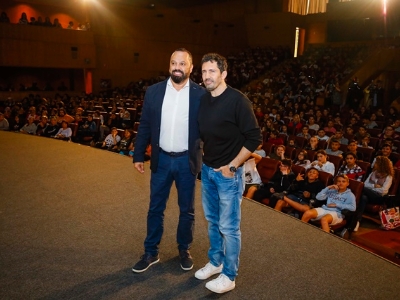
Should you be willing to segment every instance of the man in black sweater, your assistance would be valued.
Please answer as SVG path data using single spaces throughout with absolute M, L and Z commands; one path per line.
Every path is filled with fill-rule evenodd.
M 227 63 L 225 58 L 215 53 L 203 55 L 202 62 L 202 76 L 205 87 L 210 93 L 205 94 L 201 101 L 198 118 L 199 124 L 200 136 L 204 144 L 203 150 L 202 185 L 202 199 L 205 216 L 209 224 L 208 229 L 210 244 L 208 254 L 210 262 L 195 273 L 195 277 L 202 280 L 206 279 L 215 274 L 221 273 L 218 278 L 207 282 L 206 287 L 215 293 L 224 293 L 235 288 L 235 279 L 238 271 L 241 242 L 240 222 L 241 218 L 241 211 L 240 207 L 243 191 L 242 175 L 243 171 L 242 165 L 262 141 L 262 135 L 252 108 L 251 103 L 247 97 L 240 92 L 228 86 L 225 81 L 227 74 Z

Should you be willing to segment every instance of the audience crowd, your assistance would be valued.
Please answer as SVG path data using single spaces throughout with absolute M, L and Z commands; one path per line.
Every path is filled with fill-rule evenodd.
M 270 200 L 268 204 L 278 210 L 289 212 L 306 222 L 318 219 L 323 229 L 329 231 L 330 226 L 340 223 L 346 217 L 342 210 L 356 211 L 355 199 L 349 186 L 352 180 L 363 182 L 370 190 L 363 192 L 361 209 L 357 207 L 357 218 L 352 229 L 356 230 L 367 203 L 382 203 L 392 184 L 400 178 L 394 178 L 394 170 L 400 167 L 400 110 L 400 81 L 389 91 L 384 90 L 380 81 L 373 82 L 364 91 L 359 87 L 357 78 L 352 79 L 347 91 L 340 90 L 340 83 L 348 79 L 351 74 L 365 59 L 368 54 L 368 48 L 359 46 L 334 48 L 326 47 L 310 47 L 302 57 L 291 59 L 289 50 L 283 47 L 247 49 L 241 53 L 227 56 L 229 61 L 228 84 L 243 91 L 251 101 L 265 140 L 257 151 L 257 155 L 265 156 L 280 162 L 276 172 L 269 182 L 252 185 L 246 192 L 249 197 L 261 202 L 266 198 Z M 63 94 L 60 88 L 54 98 L 42 98 L 37 93 L 19 101 L 12 99 L 0 102 L 0 129 L 81 143 L 129 156 L 133 155 L 136 129 L 139 124 L 144 95 L 148 86 L 165 79 L 167 75 L 161 74 L 156 78 L 129 83 L 126 87 L 120 87 L 105 90 L 97 95 L 83 95 L 74 96 Z M 195 68 L 190 76 L 193 81 L 201 83 L 201 71 Z M 332 175 L 330 184 L 318 179 L 326 173 Z M 391 102 L 390 108 L 383 107 L 384 96 Z M 373 189 L 379 190 L 379 196 L 372 193 Z M 293 171 L 298 167 L 303 168 L 303 172 Z M 148 148 L 148 159 L 152 153 Z

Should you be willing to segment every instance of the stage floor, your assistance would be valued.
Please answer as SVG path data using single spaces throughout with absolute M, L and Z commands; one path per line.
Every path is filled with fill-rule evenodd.
M 208 261 L 206 254 L 208 249 L 207 228 L 201 206 L 199 181 L 196 190 L 196 233 L 191 252 L 195 263 L 194 270 L 185 272 L 180 269 L 175 235 L 178 213 L 175 188 L 173 188 L 165 215 L 165 230 L 160 249 L 161 261 L 142 274 L 134 274 L 130 269 L 142 254 L 148 204 L 150 170 L 147 164 L 145 174 L 141 175 L 134 170 L 131 160 L 120 155 L 76 144 L 9 132 L 0 132 L 0 154 L 3 176 L 0 182 L 0 299 L 191 299 L 224 297 L 230 299 L 382 299 L 396 298 L 400 289 L 400 271 L 399 267 L 346 241 L 247 199 L 242 201 L 242 249 L 239 273 L 236 282 L 236 289 L 222 296 L 213 294 L 204 287 L 205 283 L 194 278 L 194 272 Z

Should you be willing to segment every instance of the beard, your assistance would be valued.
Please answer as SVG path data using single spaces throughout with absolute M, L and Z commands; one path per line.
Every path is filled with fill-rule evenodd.
M 179 70 L 172 70 L 172 72 L 170 72 L 171 80 L 175 83 L 179 84 L 186 80 L 188 78 L 188 74 L 186 74 L 183 72 Z M 180 73 L 181 75 L 182 76 L 177 76 L 172 73 L 176 72 L 174 73 Z

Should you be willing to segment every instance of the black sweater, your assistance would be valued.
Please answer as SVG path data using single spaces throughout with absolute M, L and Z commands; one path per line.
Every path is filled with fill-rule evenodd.
M 244 94 L 228 86 L 226 90 L 220 95 L 216 97 L 212 97 L 210 93 L 205 94 L 201 101 L 198 118 L 199 124 L 200 136 L 204 143 L 204 152 L 203 161 L 208 167 L 217 168 L 229 164 L 237 155 L 243 146 L 252 153 L 262 141 L 262 136 L 250 101 Z

